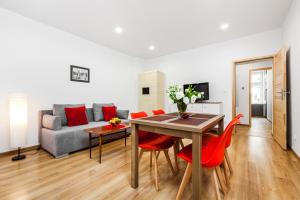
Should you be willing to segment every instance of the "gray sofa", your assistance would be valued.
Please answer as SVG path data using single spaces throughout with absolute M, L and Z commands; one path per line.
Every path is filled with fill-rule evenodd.
M 62 111 L 66 107 L 74 107 L 80 105 L 62 104 L 56 104 L 53 106 L 53 110 L 43 110 L 39 111 L 39 139 L 41 147 L 42 148 L 51 154 L 56 158 L 62 157 L 67 155 L 72 152 L 80 150 L 89 147 L 88 135 L 83 129 L 91 128 L 99 126 L 107 125 L 109 122 L 103 121 L 103 117 L 102 113 L 99 113 L 99 108 L 96 113 L 94 111 L 97 106 L 110 105 L 112 104 L 94 104 L 92 108 L 87 108 L 86 111 L 87 118 L 89 123 L 85 125 L 76 126 L 70 127 L 66 126 L 66 120 L 65 115 Z M 118 110 L 117 113 L 118 117 L 124 122 L 129 122 L 128 118 L 129 110 Z M 104 137 L 104 142 L 124 137 L 124 133 L 117 133 L 112 135 L 108 135 Z M 99 142 L 97 140 L 93 141 L 93 145 L 95 145 Z M 96 118 L 97 121 L 93 120 Z

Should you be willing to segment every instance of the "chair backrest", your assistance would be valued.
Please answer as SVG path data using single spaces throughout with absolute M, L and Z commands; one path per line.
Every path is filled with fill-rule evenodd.
M 146 112 L 138 112 L 136 113 L 132 113 L 130 114 L 132 119 L 134 119 L 146 117 L 148 116 Z
M 233 129 L 235 125 L 240 123 L 240 118 L 243 117 L 243 114 L 240 114 L 238 115 L 229 123 L 224 132 L 231 126 L 229 126 L 232 122 L 234 125 L 232 128 L 232 130 L 228 138 L 227 139 L 225 146 L 225 148 L 227 148 L 231 145 L 231 141 L 233 130 Z
M 240 120 L 236 119 L 233 119 L 228 125 L 225 130 L 220 137 L 221 137 L 218 144 L 214 147 L 213 153 L 211 154 L 211 158 L 206 161 L 206 163 L 201 163 L 209 167 L 214 167 L 219 165 L 223 162 L 224 158 L 224 156 L 225 146 L 228 138 L 231 137 L 234 127 L 238 122 Z
M 166 114 L 164 110 L 163 109 L 159 109 L 157 110 L 152 110 L 153 115 L 159 115 Z

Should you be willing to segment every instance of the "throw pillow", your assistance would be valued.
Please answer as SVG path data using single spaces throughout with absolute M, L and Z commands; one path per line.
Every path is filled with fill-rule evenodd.
M 129 111 L 130 110 L 117 110 L 117 117 L 121 119 L 128 119 Z
M 103 121 L 104 119 L 103 113 L 102 111 L 102 107 L 105 106 L 114 106 L 114 104 L 112 103 L 93 103 L 93 109 L 94 117 L 94 121 Z
M 66 116 L 67 120 L 67 125 L 70 126 L 76 126 L 81 125 L 88 124 L 88 122 L 86 114 L 86 107 L 84 106 L 80 107 L 67 107 L 64 109 L 65 111 Z
M 114 106 L 103 106 L 102 109 L 103 114 L 104 118 L 104 121 L 108 121 L 112 119 L 113 118 L 117 117 L 117 110 L 116 112 L 117 108 Z

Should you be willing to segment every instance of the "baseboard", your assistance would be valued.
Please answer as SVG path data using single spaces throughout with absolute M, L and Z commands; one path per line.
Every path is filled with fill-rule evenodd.
M 26 147 L 21 149 L 22 154 L 24 152 L 35 150 L 40 149 L 40 145 L 36 145 L 34 146 Z M 0 153 L 0 156 L 10 155 L 14 155 L 17 154 L 17 150 L 18 152 L 17 148 L 16 150 L 7 151 L 7 152 Z
M 291 148 L 290 147 L 291 152 L 296 156 L 294 157 L 297 157 L 300 162 L 300 156 Z

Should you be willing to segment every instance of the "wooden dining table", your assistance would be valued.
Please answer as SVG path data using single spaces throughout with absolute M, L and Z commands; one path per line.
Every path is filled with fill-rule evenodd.
M 193 200 L 197 200 L 201 199 L 202 181 L 202 172 L 201 157 L 202 135 L 206 133 L 208 130 L 212 129 L 218 125 L 217 131 L 220 135 L 223 131 L 224 127 L 224 115 L 217 115 L 198 113 L 189 113 L 189 118 L 185 119 L 181 119 L 178 117 L 178 113 L 170 113 L 168 114 L 160 115 L 130 120 L 131 125 L 132 129 L 131 138 L 131 146 L 132 150 L 131 155 L 131 188 L 138 188 L 139 184 L 139 166 L 138 155 L 139 151 L 138 146 L 138 131 L 141 130 L 183 138 L 187 138 L 192 140 L 192 155 L 193 159 L 192 168 L 192 196 Z M 177 144 L 177 148 L 179 148 Z

